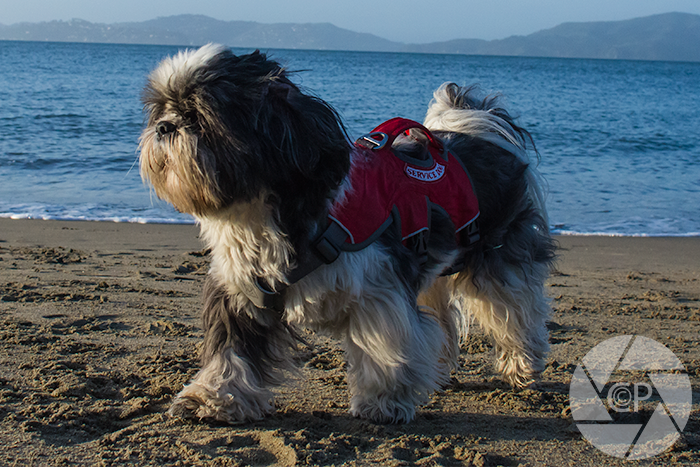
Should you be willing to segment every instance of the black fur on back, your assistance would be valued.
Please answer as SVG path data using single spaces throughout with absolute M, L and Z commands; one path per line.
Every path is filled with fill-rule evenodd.
M 528 165 L 511 152 L 482 139 L 463 134 L 436 132 L 446 143 L 449 150 L 460 159 L 470 175 L 480 206 L 479 224 L 481 232 L 481 240 L 467 255 L 467 267 L 476 275 L 487 263 L 494 272 L 506 270 L 497 265 L 503 262 L 513 265 L 536 263 L 551 263 L 555 256 L 556 245 L 549 234 L 549 228 L 542 214 L 528 195 Z

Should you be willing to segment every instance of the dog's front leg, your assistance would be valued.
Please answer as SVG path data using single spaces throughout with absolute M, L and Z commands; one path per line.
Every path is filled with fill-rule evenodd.
M 359 418 L 365 418 L 377 423 L 406 423 L 414 418 L 416 406 L 426 402 L 430 394 L 444 384 L 448 376 L 449 366 L 442 357 L 445 347 L 445 335 L 435 317 L 418 310 L 414 300 L 407 300 L 406 296 L 393 290 L 384 288 L 380 290 L 366 290 L 363 302 L 346 310 L 351 314 L 345 345 L 348 361 L 348 383 L 351 394 L 350 413 Z
M 295 342 L 277 312 L 259 309 L 242 296 L 232 296 L 210 276 L 205 285 L 205 307 L 203 319 L 205 336 L 202 351 L 202 368 L 191 382 L 178 394 L 169 411 L 170 416 L 189 418 L 206 418 L 228 423 L 236 423 L 260 419 L 274 410 L 270 386 L 282 380 L 282 369 L 290 368 L 289 348 Z

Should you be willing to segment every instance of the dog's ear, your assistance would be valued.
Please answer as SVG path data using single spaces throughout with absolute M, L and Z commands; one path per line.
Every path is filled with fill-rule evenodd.
M 338 114 L 330 105 L 317 97 L 305 94 L 285 76 L 282 70 L 279 75 L 270 78 L 267 90 L 263 96 L 263 101 L 257 123 L 258 131 L 262 132 L 279 155 L 287 169 L 293 169 L 302 179 L 336 188 L 349 169 L 349 155 L 350 147 L 347 134 Z
M 290 102 L 290 96 L 295 90 L 295 86 L 286 80 L 272 80 L 267 88 L 268 95 L 272 95 L 273 99 L 277 98 L 285 102 Z

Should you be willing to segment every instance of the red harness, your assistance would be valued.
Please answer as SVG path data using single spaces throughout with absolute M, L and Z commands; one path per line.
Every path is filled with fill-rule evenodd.
M 349 234 L 342 250 L 358 250 L 365 247 L 383 233 L 390 224 L 398 222 L 403 242 L 420 233 L 430 231 L 430 207 L 438 206 L 449 215 L 456 229 L 458 243 L 469 245 L 468 239 L 460 238 L 462 231 L 476 220 L 479 214 L 479 205 L 468 173 L 456 157 L 444 149 L 442 143 L 420 124 L 407 119 L 395 118 L 380 125 L 368 135 L 359 139 L 355 146 L 358 154 L 349 175 L 351 188 L 342 201 L 332 207 L 329 218 Z M 425 160 L 401 158 L 392 151 L 391 146 L 398 136 L 414 128 L 422 131 L 428 139 L 429 159 Z

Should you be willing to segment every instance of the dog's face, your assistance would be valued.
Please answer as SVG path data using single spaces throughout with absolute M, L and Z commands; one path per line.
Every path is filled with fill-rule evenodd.
M 303 94 L 288 78 L 284 69 L 258 52 L 237 57 L 224 47 L 209 45 L 195 51 L 182 52 L 164 60 L 150 76 L 143 98 L 147 116 L 147 125 L 141 137 L 141 176 L 154 187 L 157 195 L 171 203 L 180 211 L 202 216 L 212 213 L 234 202 L 249 201 L 264 192 L 276 194 L 279 199 L 304 191 L 309 184 L 323 185 L 327 191 L 340 183 L 349 166 L 345 132 L 335 112 L 321 100 Z

